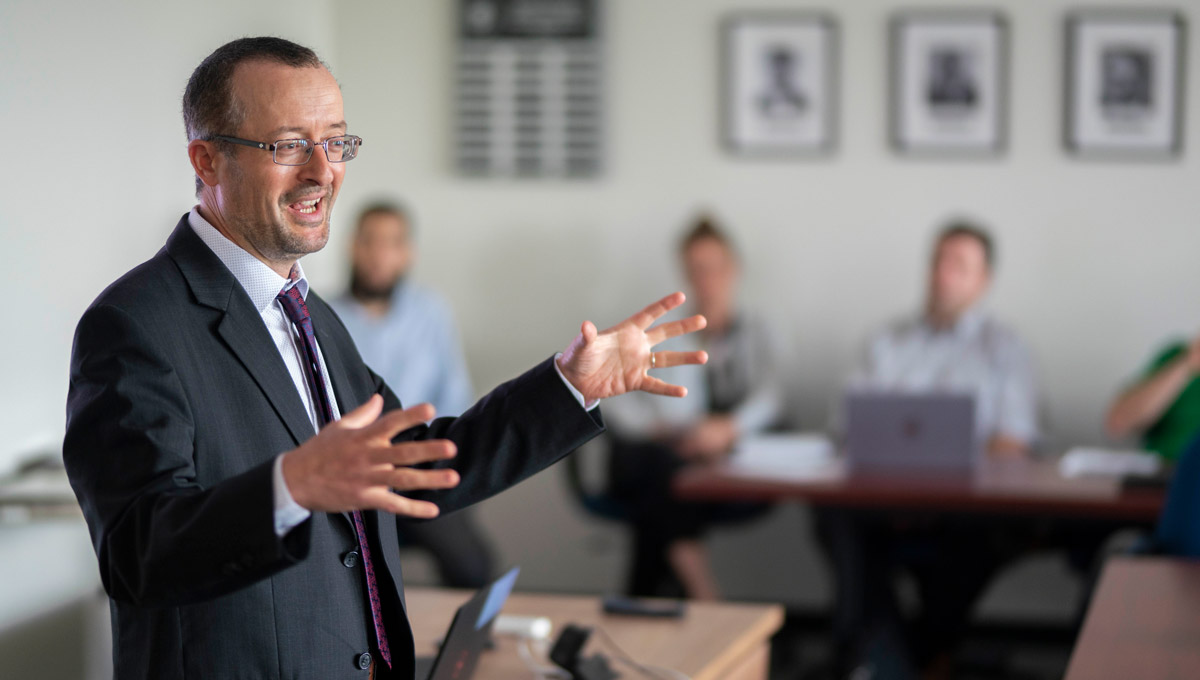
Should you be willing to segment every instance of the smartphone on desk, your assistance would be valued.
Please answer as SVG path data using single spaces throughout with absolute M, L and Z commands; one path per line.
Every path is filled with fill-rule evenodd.
M 608 614 L 660 618 L 680 618 L 685 614 L 686 608 L 685 602 L 681 600 L 647 599 L 634 598 L 616 595 L 607 595 L 602 600 L 603 611 Z

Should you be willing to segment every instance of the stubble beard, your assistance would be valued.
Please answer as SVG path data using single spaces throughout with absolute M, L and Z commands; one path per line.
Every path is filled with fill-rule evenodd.
M 304 235 L 294 232 L 286 218 L 287 205 L 304 197 L 296 198 L 295 191 L 284 195 L 268 216 L 262 221 L 245 213 L 237 216 L 230 216 L 229 221 L 263 257 L 275 262 L 294 262 L 305 255 L 319 251 L 325 247 L 329 239 L 331 214 L 333 202 L 328 192 L 322 200 L 323 222 L 315 227 L 302 227 Z M 313 229 L 321 230 L 320 237 L 315 243 L 304 237 Z M 243 177 L 239 168 L 234 171 L 234 183 L 242 185 Z

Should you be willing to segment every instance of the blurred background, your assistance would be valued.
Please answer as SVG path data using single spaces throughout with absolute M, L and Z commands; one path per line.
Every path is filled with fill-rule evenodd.
M 219 44 L 245 35 L 276 34 L 315 48 L 342 84 L 350 132 L 366 140 L 339 196 L 329 247 L 303 261 L 314 288 L 329 298 L 345 289 L 354 216 L 370 199 L 391 196 L 410 206 L 422 253 L 413 277 L 443 295 L 457 319 L 477 396 L 566 346 L 586 318 L 604 328 L 647 301 L 684 286 L 676 255 L 679 237 L 699 214 L 712 214 L 735 239 L 744 263 L 744 302 L 775 322 L 786 337 L 787 420 L 790 428 L 820 431 L 871 330 L 920 308 L 934 229 L 962 216 L 984 224 L 997 240 L 999 261 L 989 307 L 1025 339 L 1037 362 L 1049 448 L 1106 443 L 1102 420 L 1110 399 L 1166 340 L 1200 331 L 1197 210 L 1200 164 L 1191 148 L 1167 160 L 1081 160 L 1063 149 L 1065 18 L 1076 2 L 1004 0 L 944 4 L 1000 10 L 1009 25 L 1007 141 L 1000 154 L 970 159 L 913 157 L 897 153 L 890 143 L 888 20 L 911 4 L 897 0 L 852 0 L 834 3 L 714 0 L 611 0 L 602 5 L 602 170 L 586 178 L 465 177 L 454 164 L 458 3 L 369 0 L 262 2 L 45 2 L 6 0 L 0 7 L 0 117 L 11 151 L 0 168 L 0 289 L 8 291 L 1 345 L 0 475 L 61 445 L 71 336 L 78 317 L 103 286 L 154 253 L 195 198 L 178 101 L 192 68 Z M 824 10 L 839 26 L 836 144 L 829 154 L 795 159 L 738 156 L 722 144 L 722 21 L 738 10 Z M 10 511 L 0 525 L 0 677 L 9 669 L 36 669 L 36 677 L 102 677 L 107 665 L 106 611 L 85 526 L 79 517 L 37 518 Z M 495 546 L 497 563 L 521 565 L 523 589 L 590 593 L 621 589 L 628 550 L 621 526 L 590 517 L 573 502 L 560 470 L 551 470 L 486 503 L 476 516 Z M 812 544 L 803 506 L 783 505 L 760 522 L 714 533 L 710 544 L 717 574 L 729 599 L 780 601 L 801 611 L 821 612 L 832 599 L 826 565 Z M 978 613 L 985 620 L 1067 621 L 1079 588 L 1054 554 L 1021 560 L 990 588 Z M 1188 147 L 1199 133 L 1195 30 L 1188 35 L 1183 137 Z M 436 580 L 427 556 L 406 554 L 406 579 L 413 584 Z M 1191 27 L 1200 23 L 1200 4 L 1174 2 Z M 1122 7 L 1161 6 L 1161 2 L 1124 1 Z

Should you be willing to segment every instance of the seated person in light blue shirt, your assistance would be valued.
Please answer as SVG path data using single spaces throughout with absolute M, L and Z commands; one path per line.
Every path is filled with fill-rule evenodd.
M 1028 539 L 974 519 L 939 513 L 882 513 L 828 509 L 817 512 L 818 533 L 839 578 L 834 630 L 839 649 L 838 670 L 849 675 L 858 664 L 880 666 L 870 650 L 891 649 L 887 663 L 921 669 L 924 677 L 951 677 L 953 653 L 976 601 L 999 568 L 1019 552 Z M 850 381 L 851 387 L 910 392 L 965 391 L 976 395 L 976 435 L 990 457 L 1021 457 L 1030 454 L 1038 439 L 1036 378 L 1030 353 L 1015 332 L 994 319 L 983 306 L 993 280 L 995 255 L 991 237 L 975 225 L 959 222 L 949 225 L 938 234 L 931 257 L 926 303 L 920 313 L 884 328 L 868 342 L 866 357 Z M 903 626 L 894 585 L 899 571 L 913 576 L 922 604 L 913 626 Z
M 918 393 L 951 391 L 971 393 L 975 396 L 977 437 L 990 455 L 1005 456 L 1029 454 L 1038 437 L 1036 376 L 1030 353 L 1016 333 L 986 312 L 985 299 L 992 280 L 992 246 L 987 235 L 966 224 L 956 224 L 947 229 L 939 239 L 930 275 L 928 300 L 922 313 L 891 324 L 871 338 L 865 360 L 852 379 L 852 387 Z
M 349 293 L 332 302 L 367 364 L 390 385 L 405 404 L 430 402 L 439 416 L 457 416 L 473 404 L 473 394 L 456 326 L 448 306 L 432 292 L 412 282 L 409 276 L 415 256 L 410 215 L 398 205 L 382 203 L 370 206 L 360 214 L 352 247 L 351 283 Z M 401 536 L 407 544 L 426 548 L 432 554 L 443 582 L 451 587 L 479 588 L 492 577 L 492 561 L 489 547 L 467 509 L 423 524 L 399 519 Z

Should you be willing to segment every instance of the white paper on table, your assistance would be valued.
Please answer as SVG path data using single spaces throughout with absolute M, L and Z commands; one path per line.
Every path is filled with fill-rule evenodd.
M 740 441 L 728 461 L 728 471 L 749 476 L 763 476 L 797 478 L 820 478 L 833 475 L 837 470 L 837 459 L 833 444 L 830 439 L 822 434 L 811 433 L 768 435 L 749 437 Z
M 1077 447 L 1068 451 L 1059 461 L 1059 470 L 1061 475 L 1068 478 L 1089 477 L 1108 477 L 1117 478 L 1130 475 L 1139 476 L 1154 476 L 1162 471 L 1162 459 L 1154 453 L 1142 451 L 1122 451 L 1083 447 Z

